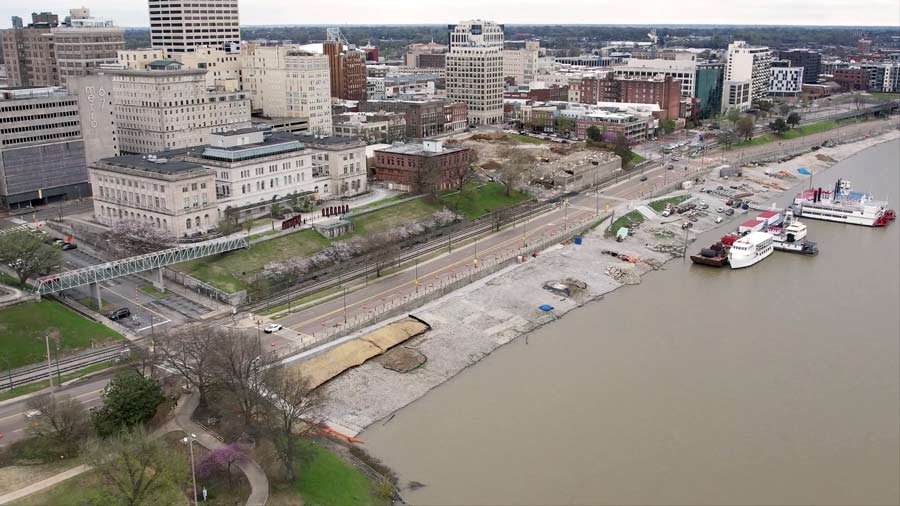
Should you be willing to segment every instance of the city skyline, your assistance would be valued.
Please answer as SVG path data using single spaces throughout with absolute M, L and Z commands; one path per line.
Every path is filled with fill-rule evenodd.
M 546 25 L 550 24 L 675 25 L 754 25 L 859 26 L 900 27 L 900 13 L 891 24 L 885 22 L 884 12 L 898 13 L 896 0 L 872 0 L 863 5 L 845 0 L 828 0 L 824 2 L 777 0 L 751 4 L 725 5 L 707 0 L 686 3 L 673 9 L 672 4 L 657 0 L 643 3 L 641 12 L 620 8 L 612 2 L 594 2 L 590 0 L 572 0 L 566 10 L 547 10 L 546 3 L 535 0 L 496 0 L 487 3 L 474 0 L 439 0 L 415 5 L 402 0 L 389 0 L 373 13 L 364 0 L 348 0 L 343 2 L 340 16 L 329 6 L 300 6 L 281 0 L 254 0 L 252 9 L 241 9 L 241 24 L 245 26 L 274 25 L 311 25 L 444 24 L 472 18 L 490 19 L 500 23 Z M 129 0 L 125 3 L 108 0 L 85 2 L 95 16 L 114 19 L 119 26 L 141 28 L 150 26 L 146 0 Z M 19 1 L 0 6 L 0 28 L 10 28 L 10 16 L 26 17 L 34 10 L 56 12 L 62 16 L 80 3 L 61 0 L 47 0 L 32 6 Z

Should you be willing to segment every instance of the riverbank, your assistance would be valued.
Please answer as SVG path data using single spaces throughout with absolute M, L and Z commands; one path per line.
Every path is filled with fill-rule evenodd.
M 388 423 L 392 414 L 486 356 L 499 347 L 546 324 L 591 301 L 599 299 L 622 285 L 639 283 L 642 275 L 681 255 L 685 235 L 681 228 L 682 218 L 663 218 L 657 216 L 641 225 L 634 235 L 621 244 L 603 236 L 603 226 L 585 236 L 581 245 L 570 244 L 556 247 L 521 265 L 515 265 L 423 307 L 413 314 L 433 326 L 431 331 L 406 343 L 401 347 L 424 355 L 426 362 L 412 371 L 401 373 L 387 369 L 377 362 L 369 362 L 346 372 L 323 387 L 328 400 L 320 414 L 338 429 L 355 435 L 378 419 Z M 833 148 L 827 148 L 795 158 L 789 164 L 794 167 L 809 166 L 815 172 L 870 146 L 897 137 L 897 131 L 885 135 Z M 545 283 L 567 279 L 577 280 L 586 284 L 585 288 L 571 297 L 564 298 L 545 289 Z M 712 212 L 694 222 L 688 238 L 714 227 L 716 213 Z M 696 200 L 705 199 L 712 211 L 722 203 L 705 194 L 694 194 Z M 643 203 L 623 203 L 615 209 L 617 214 L 627 212 Z M 760 195 L 757 200 L 768 200 L 780 194 L 776 188 Z M 637 264 L 620 260 L 622 254 L 640 258 Z M 555 307 L 552 311 L 544 312 L 537 308 L 545 303 Z M 688 245 L 688 254 L 705 245 Z M 730 220 L 735 224 L 744 217 L 738 213 Z M 603 252 L 616 251 L 616 258 Z

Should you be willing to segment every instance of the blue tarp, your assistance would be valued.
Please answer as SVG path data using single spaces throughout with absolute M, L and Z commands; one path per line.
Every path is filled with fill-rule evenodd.
M 553 306 L 547 305 L 546 304 L 541 306 L 540 305 L 539 309 L 546 312 L 546 311 L 550 311 L 554 309 Z
M 803 175 L 812 175 L 810 171 L 805 168 L 800 168 L 796 170 L 798 171 L 797 172 Z

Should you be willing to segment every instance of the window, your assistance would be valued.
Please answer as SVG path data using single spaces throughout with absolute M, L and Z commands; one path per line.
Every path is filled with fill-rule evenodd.
M 186 229 L 190 229 L 192 224 L 192 220 L 189 218 L 187 218 L 185 222 L 185 225 Z

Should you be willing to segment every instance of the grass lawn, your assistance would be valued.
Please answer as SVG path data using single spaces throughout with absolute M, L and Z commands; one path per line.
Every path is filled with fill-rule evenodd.
M 302 496 L 305 506 L 355 505 L 359 506 L 389 504 L 389 502 L 375 497 L 373 493 L 373 484 L 364 474 L 332 453 L 311 441 L 299 440 L 300 451 L 303 457 L 302 464 L 298 465 L 298 478 L 293 484 L 294 489 Z
M 78 302 L 84 306 L 104 314 L 109 312 L 116 308 L 110 303 L 106 300 L 101 298 L 102 303 L 102 307 L 98 307 L 96 303 L 96 299 L 90 296 L 86 297 L 78 298 Z
M 824 132 L 839 127 L 840 123 L 833 121 L 823 121 L 793 128 L 780 136 L 771 133 L 755 137 L 750 140 L 735 144 L 732 149 L 755 146 L 782 140 L 788 140 Z
M 12 287 L 19 288 L 19 282 L 17 278 L 9 275 L 4 272 L 0 272 L 0 283 Z
M 248 286 L 234 274 L 249 273 L 262 270 L 267 263 L 283 260 L 295 256 L 306 256 L 315 253 L 328 246 L 330 242 L 313 229 L 305 229 L 285 236 L 252 245 L 250 248 L 226 253 L 208 258 L 195 260 L 175 265 L 176 269 L 191 275 L 229 293 L 237 292 Z
M 413 196 L 405 192 L 400 194 L 396 195 L 383 199 L 371 202 L 362 206 L 351 208 L 351 213 L 353 213 L 372 208 L 388 204 L 394 202 L 410 198 Z
M 441 206 L 429 203 L 424 199 L 417 199 L 375 211 L 353 218 L 354 235 L 379 233 L 401 225 L 421 220 L 440 210 Z
M 504 185 L 497 183 L 489 183 L 481 186 L 471 185 L 466 185 L 462 192 L 453 193 L 444 196 L 439 199 L 451 209 L 454 209 L 471 219 L 476 218 L 497 209 L 511 206 L 529 199 L 529 196 L 520 192 L 514 191 L 507 197 Z
M 537 144 L 541 144 L 549 141 L 529 136 L 517 134 L 507 134 L 507 138 L 514 141 L 522 143 Z
M 63 352 L 87 348 L 93 343 L 98 344 L 122 339 L 121 335 L 102 325 L 85 318 L 59 303 L 52 300 L 45 300 L 35 303 L 31 302 L 16 305 L 0 311 L 0 348 L 9 364 L 1 362 L 2 366 L 14 368 L 39 361 L 46 355 L 44 336 L 52 330 L 57 329 L 60 335 L 60 346 Z
M 632 155 L 628 163 L 632 167 L 637 165 L 647 160 L 645 158 L 636 152 L 632 152 Z
M 873 92 L 868 92 L 868 94 L 877 98 L 893 100 L 894 99 L 900 99 L 900 93 L 893 93 Z
M 644 219 L 643 215 L 636 210 L 628 213 L 620 217 L 614 221 L 610 230 L 610 234 L 614 234 L 622 227 L 631 228 L 633 225 L 642 223 Z
M 677 205 L 691 197 L 688 195 L 680 195 L 654 201 L 648 204 L 652 209 L 658 213 L 660 213 L 666 208 L 667 204 Z

